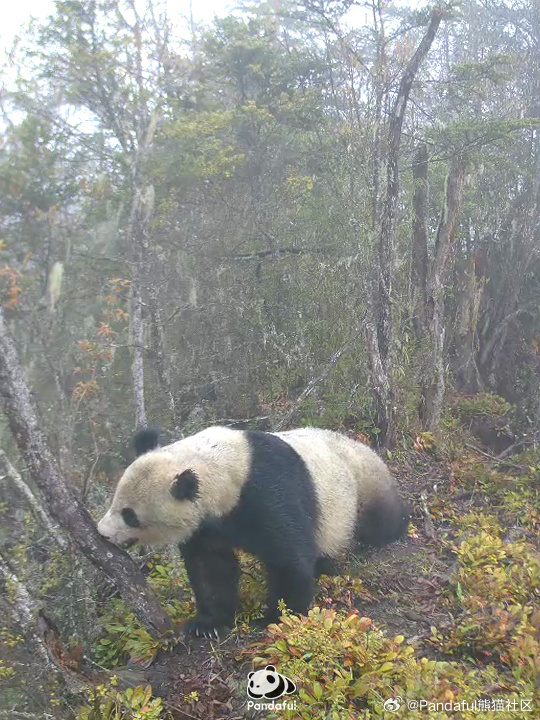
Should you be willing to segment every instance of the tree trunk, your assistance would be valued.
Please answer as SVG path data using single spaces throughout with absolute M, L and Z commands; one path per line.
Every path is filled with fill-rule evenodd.
M 21 453 L 26 460 L 33 480 L 47 502 L 49 511 L 63 529 L 73 540 L 79 550 L 111 579 L 127 604 L 147 628 L 162 633 L 172 630 L 172 623 L 159 604 L 136 565 L 126 553 L 103 539 L 98 533 L 94 522 L 87 510 L 71 492 L 60 475 L 45 438 L 14 343 L 8 332 L 2 310 L 0 312 L 0 397 L 13 435 Z
M 392 350 L 393 340 L 392 304 L 393 254 L 393 226 L 399 192 L 399 180 L 398 167 L 403 123 L 412 86 L 420 65 L 428 53 L 445 12 L 449 5 L 444 8 L 438 7 L 432 11 L 426 32 L 403 73 L 396 98 L 391 110 L 388 128 L 388 141 L 386 165 L 386 191 L 381 216 L 376 269 L 372 305 L 375 320 L 376 338 L 368 338 L 373 376 L 382 371 L 382 377 L 378 380 L 379 386 L 388 389 L 383 393 L 376 393 L 379 418 L 385 418 L 386 427 L 382 427 L 383 441 L 386 446 L 391 448 L 395 441 L 395 417 L 393 383 Z M 384 395 L 393 407 L 380 407 Z
M 159 382 L 167 403 L 176 432 L 180 433 L 172 385 L 170 369 L 165 350 L 165 335 L 159 302 L 153 279 L 147 270 L 152 267 L 150 247 L 148 239 L 148 228 L 154 209 L 154 187 L 145 181 L 144 172 L 148 150 L 151 145 L 158 120 L 158 113 L 155 109 L 138 131 L 139 145 L 134 158 L 131 185 L 131 209 L 128 228 L 128 243 L 131 254 L 134 258 L 133 269 L 131 328 L 133 348 L 132 377 L 135 404 L 136 426 L 143 427 L 147 425 L 147 420 L 144 393 L 144 333 L 145 327 L 143 311 L 144 303 L 148 307 L 154 343 L 153 354 Z M 147 116 L 147 110 L 141 111 L 142 116 Z M 142 72 L 139 66 L 138 73 Z
M 141 265 L 141 270 L 144 274 L 142 283 L 145 293 L 145 298 L 148 304 L 153 340 L 152 355 L 155 360 L 158 380 L 170 412 L 171 419 L 173 423 L 177 439 L 181 438 L 180 428 L 172 386 L 171 371 L 171 366 L 166 353 L 165 332 L 160 304 L 156 289 L 156 284 L 151 272 L 152 261 L 147 233 L 145 232 L 141 236 L 143 261 Z M 151 204 L 147 203 L 147 214 Z M 153 201 L 151 205 L 153 210 Z
M 35 651 L 40 664 L 60 674 L 70 693 L 80 693 L 88 683 L 87 679 L 69 666 L 64 657 L 65 649 L 62 645 L 59 632 L 55 625 L 45 614 L 41 608 L 40 604 L 32 595 L 13 569 L 8 560 L 0 554 L 0 585 L 5 595 L 8 607 L 8 611 L 23 632 L 28 642 Z
M 394 445 L 395 411 L 395 398 L 392 384 L 382 362 L 378 346 L 378 337 L 374 309 L 370 304 L 364 324 L 367 342 L 372 364 L 372 382 L 376 401 L 377 413 L 376 423 L 381 432 L 381 440 L 389 449 Z
M 139 272 L 135 270 L 132 275 L 131 308 L 130 318 L 131 324 L 132 362 L 132 379 L 135 410 L 135 424 L 136 428 L 141 428 L 147 426 L 147 420 L 145 404 L 144 384 L 144 324 Z
M 444 323 L 445 309 L 444 294 L 451 263 L 456 227 L 461 211 L 466 174 L 464 155 L 456 154 L 452 160 L 447 178 L 445 202 L 437 232 L 436 249 L 430 275 L 428 292 L 431 309 L 427 333 L 429 346 L 421 395 L 421 418 L 424 429 L 438 434 L 440 425 L 445 389 L 444 345 L 445 333 Z
M 176 405 L 172 388 L 170 368 L 170 364 L 167 359 L 165 347 L 165 334 L 161 310 L 158 303 L 150 289 L 148 294 L 152 327 L 152 333 L 155 343 L 153 350 L 156 364 L 156 369 L 161 390 L 166 400 L 177 437 L 180 440 L 180 430 L 179 421 L 176 410 Z
M 43 638 L 38 634 L 36 622 L 40 611 L 40 606 L 34 599 L 12 569 L 7 560 L 0 554 L 0 579 L 7 597 L 9 594 L 9 601 L 15 622 L 19 625 L 27 637 L 33 644 L 45 666 L 56 665 L 49 648 Z
M 476 357 L 478 340 L 477 331 L 478 322 L 486 279 L 477 273 L 476 269 L 475 244 L 471 233 L 469 230 L 468 254 L 467 261 L 463 275 L 463 282 L 458 295 L 458 306 L 456 312 L 456 318 L 454 338 L 455 355 L 452 361 L 452 373 L 459 389 L 467 393 L 476 393 L 484 390 L 484 385 L 479 370 Z
M 413 322 L 417 338 L 421 340 L 424 334 L 426 322 L 427 290 L 429 261 L 428 254 L 428 225 L 429 203 L 428 168 L 428 158 L 427 145 L 424 141 L 418 145 L 412 165 L 413 185 L 412 226 L 411 288 L 411 302 Z

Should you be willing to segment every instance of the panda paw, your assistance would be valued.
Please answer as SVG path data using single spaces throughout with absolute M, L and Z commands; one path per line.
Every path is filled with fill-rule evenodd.
M 186 636 L 194 636 L 200 638 L 215 640 L 219 640 L 219 632 L 217 627 L 208 622 L 196 618 L 184 624 L 184 631 Z

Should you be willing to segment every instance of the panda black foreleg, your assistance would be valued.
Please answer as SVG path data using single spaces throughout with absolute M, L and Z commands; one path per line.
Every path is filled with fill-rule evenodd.
M 306 567 L 298 568 L 293 566 L 289 567 L 267 565 L 269 590 L 268 601 L 268 608 L 264 618 L 265 622 L 269 623 L 278 621 L 280 614 L 278 607 L 279 600 L 283 599 L 288 609 L 297 614 L 306 614 L 314 598 L 314 567 Z
M 189 580 L 195 596 L 197 607 L 197 616 L 186 625 L 186 633 L 208 637 L 217 636 L 218 629 L 234 625 L 240 574 L 239 563 L 231 546 L 221 537 L 209 532 L 201 531 L 180 547 Z

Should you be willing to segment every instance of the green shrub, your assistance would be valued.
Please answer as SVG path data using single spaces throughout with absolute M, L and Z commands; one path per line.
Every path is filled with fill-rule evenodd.
M 355 613 L 341 614 L 334 611 L 315 608 L 302 618 L 285 613 L 280 624 L 270 626 L 267 642 L 258 645 L 258 654 L 253 660 L 257 667 L 270 663 L 276 665 L 280 672 L 293 679 L 297 686 L 296 707 L 280 709 L 277 714 L 266 714 L 268 718 L 280 717 L 297 720 L 365 720 L 390 717 L 383 704 L 391 698 L 401 699 L 401 707 L 392 717 L 410 720 L 425 720 L 428 711 L 430 720 L 466 719 L 485 720 L 496 717 L 490 712 L 467 711 L 462 713 L 453 707 L 459 703 L 472 703 L 480 698 L 497 696 L 502 709 L 496 715 L 497 720 L 509 720 L 520 716 L 506 706 L 515 702 L 519 711 L 520 697 L 533 698 L 533 686 L 524 682 L 519 683 L 519 688 L 499 685 L 496 668 L 472 669 L 453 662 L 443 662 L 425 658 L 417 659 L 413 648 L 405 644 L 403 635 L 392 639 L 374 627 L 372 621 Z M 406 702 L 418 702 L 417 709 L 408 708 Z M 422 708 L 420 702 L 430 704 Z
M 508 415 L 512 409 L 512 405 L 498 395 L 487 393 L 480 393 L 472 396 L 461 396 L 456 398 L 452 404 L 453 411 L 462 422 L 468 421 L 474 418 L 487 417 L 504 417 Z
M 75 720 L 164 720 L 171 717 L 169 713 L 164 710 L 162 698 L 153 698 L 152 688 L 148 686 L 144 688 L 141 686 L 120 692 L 115 689 L 116 680 L 114 678 L 109 685 L 102 685 L 96 688 L 86 690 L 88 704 L 79 709 Z
M 475 515 L 465 521 L 464 526 L 484 526 L 480 532 L 462 541 L 457 550 L 458 569 L 452 580 L 451 593 L 447 599 L 454 618 L 450 627 L 443 632 L 433 630 L 433 641 L 446 652 L 463 654 L 488 659 L 494 657 L 512 669 L 517 679 L 540 684 L 540 641 L 538 634 L 539 614 L 536 610 L 540 605 L 540 556 L 533 546 L 523 541 L 505 543 L 498 533 L 502 532 L 495 522 L 486 530 L 487 518 Z

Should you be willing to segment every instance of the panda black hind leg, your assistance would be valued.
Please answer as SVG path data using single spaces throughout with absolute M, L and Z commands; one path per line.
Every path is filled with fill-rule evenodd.
M 268 607 L 264 617 L 266 623 L 277 622 L 280 616 L 279 601 L 283 599 L 288 609 L 297 614 L 306 614 L 313 600 L 314 594 L 314 568 L 311 564 L 304 567 L 291 566 L 287 567 L 271 565 L 267 564 L 269 591 L 268 596 Z
M 187 542 L 179 546 L 195 597 L 197 606 L 197 616 L 185 625 L 186 633 L 206 637 L 217 637 L 219 629 L 234 627 L 240 572 L 239 564 L 233 549 L 223 537 L 208 529 L 201 529 Z

